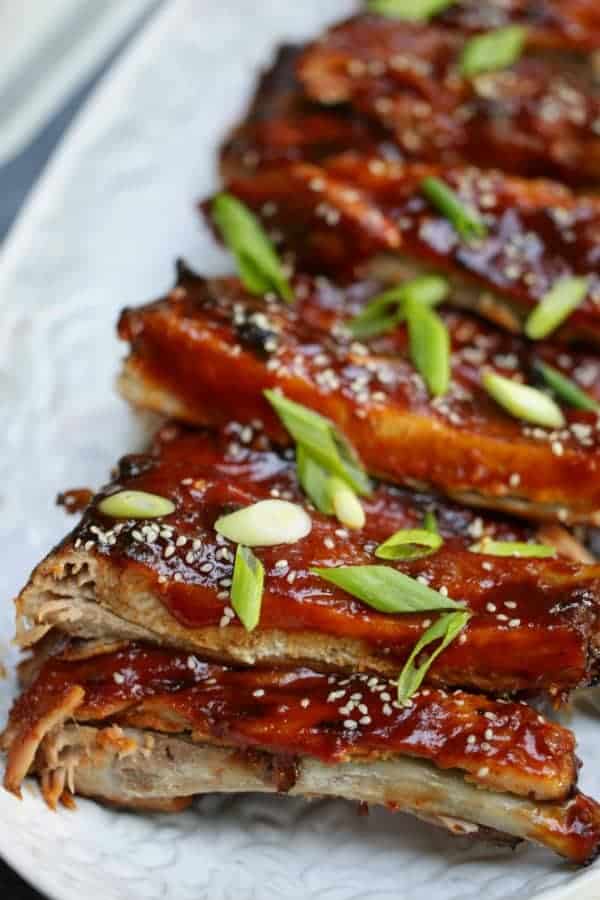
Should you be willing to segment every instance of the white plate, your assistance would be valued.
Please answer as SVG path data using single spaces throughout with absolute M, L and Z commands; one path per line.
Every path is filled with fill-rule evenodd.
M 250 93 L 258 65 L 266 62 L 277 40 L 304 37 L 352 8 L 352 0 L 183 0 L 168 4 L 98 90 L 47 171 L 6 246 L 0 268 L 0 500 L 1 588 L 0 631 L 7 654 L 13 616 L 8 600 L 22 584 L 30 568 L 68 526 L 63 514 L 52 506 L 56 492 L 68 486 L 101 484 L 118 455 L 142 445 L 143 428 L 112 390 L 122 350 L 113 333 L 118 309 L 159 294 L 171 282 L 173 258 L 180 253 L 204 271 L 218 272 L 227 263 L 195 216 L 194 199 L 216 187 L 214 149 Z M 47 811 L 32 784 L 22 802 L 0 791 L 0 853 L 28 879 L 57 900 L 251 900 L 360 900 L 409 897 L 413 900 L 548 900 L 599 897 L 600 871 L 574 872 L 547 852 L 523 847 L 513 852 L 455 839 L 404 816 L 378 811 L 363 819 L 344 803 L 304 803 L 278 798 L 204 799 L 195 810 L 176 817 L 118 814 L 82 801 L 78 813 Z M 600 796 L 600 770 L 595 711 L 581 707 L 573 718 L 584 762 L 583 787 Z M 0 687 L 1 716 L 5 714 L 14 686 L 9 680 Z

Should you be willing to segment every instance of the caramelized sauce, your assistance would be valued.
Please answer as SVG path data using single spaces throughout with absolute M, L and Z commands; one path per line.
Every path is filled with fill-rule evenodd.
M 600 174 L 599 155 L 600 139 L 594 127 L 600 113 L 600 103 L 589 72 L 572 72 L 564 60 L 525 56 L 505 70 L 482 74 L 474 78 L 461 77 L 457 64 L 469 36 L 429 22 L 426 26 L 383 16 L 360 15 L 335 26 L 302 53 L 299 64 L 300 79 L 309 97 L 326 105 L 351 103 L 352 109 L 391 132 L 402 154 L 408 158 L 452 165 L 462 161 L 484 167 L 492 164 L 521 175 L 555 177 L 572 183 L 594 182 Z
M 514 793 L 528 793 L 554 799 L 569 795 L 575 775 L 574 738 L 569 731 L 542 718 L 526 704 L 496 701 L 463 693 L 422 689 L 404 707 L 396 702 L 395 683 L 363 675 L 325 675 L 306 669 L 239 669 L 207 663 L 193 655 L 132 644 L 126 649 L 80 661 L 48 660 L 35 683 L 14 706 L 11 724 L 32 724 L 51 695 L 59 695 L 74 683 L 85 689 L 85 699 L 74 715 L 79 722 L 108 721 L 170 731 L 191 731 L 196 739 L 269 751 L 280 756 L 279 778 L 283 790 L 295 780 L 289 765 L 294 756 L 312 756 L 329 763 L 394 754 L 407 754 L 432 761 L 441 768 L 460 768 L 486 785 L 500 785 L 509 778 Z
M 556 560 L 514 559 L 481 556 L 468 551 L 474 531 L 508 539 L 527 537 L 529 528 L 500 517 L 478 516 L 422 494 L 410 495 L 394 487 L 380 486 L 365 501 L 366 525 L 361 531 L 346 532 L 335 519 L 309 509 L 313 527 L 309 536 L 291 545 L 254 549 L 266 569 L 260 628 L 360 640 L 398 668 L 432 618 L 425 615 L 388 615 L 376 612 L 309 571 L 316 566 L 375 564 L 375 546 L 398 529 L 421 524 L 425 510 L 434 505 L 445 540 L 442 550 L 428 558 L 394 566 L 465 603 L 475 614 L 463 636 L 442 655 L 430 672 L 431 679 L 454 684 L 478 684 L 500 690 L 570 687 L 588 679 L 589 647 L 595 625 L 597 594 L 596 569 Z M 267 440 L 247 427 L 233 426 L 217 436 L 170 427 L 164 429 L 145 465 L 132 477 L 128 465 L 111 487 L 144 490 L 172 499 L 177 511 L 157 522 L 120 521 L 105 518 L 97 510 L 98 497 L 68 540 L 74 547 L 105 556 L 117 567 L 133 567 L 179 623 L 191 629 L 222 626 L 233 642 L 239 625 L 232 612 L 227 616 L 235 547 L 214 532 L 214 521 L 224 512 L 274 495 L 305 504 L 291 462 L 269 449 L 253 449 Z
M 298 300 L 293 308 L 248 297 L 234 280 L 207 282 L 189 275 L 166 301 L 122 314 L 120 335 L 133 343 L 132 365 L 139 377 L 170 391 L 181 404 L 189 421 L 223 423 L 232 417 L 246 422 L 261 419 L 270 434 L 283 441 L 288 439 L 261 391 L 278 385 L 288 396 L 331 417 L 348 434 L 369 470 L 388 479 L 429 486 L 446 493 L 491 503 L 522 499 L 522 514 L 587 522 L 600 507 L 598 468 L 600 435 L 596 413 L 565 410 L 567 426 L 554 432 L 522 424 L 496 405 L 481 387 L 481 371 L 487 366 L 529 382 L 534 359 L 530 345 L 510 335 L 504 335 L 473 316 L 456 312 L 443 313 L 453 344 L 451 388 L 443 398 L 432 400 L 409 359 L 405 327 L 365 345 L 341 336 L 340 328 L 377 289 L 371 283 L 340 291 L 321 279 L 296 281 Z M 541 343 L 535 350 L 545 358 L 559 358 L 561 369 L 600 393 L 600 366 L 577 352 L 567 354 Z M 258 318 L 276 338 L 268 359 L 240 334 L 240 324 Z

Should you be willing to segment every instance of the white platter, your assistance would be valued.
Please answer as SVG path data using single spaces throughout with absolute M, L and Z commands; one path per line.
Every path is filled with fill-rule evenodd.
M 4 556 L 0 574 L 0 653 L 11 662 L 12 607 L 9 601 L 35 563 L 70 524 L 52 502 L 64 487 L 101 484 L 116 458 L 143 443 L 144 427 L 114 394 L 113 383 L 122 351 L 113 333 L 118 309 L 156 296 L 170 284 L 174 256 L 182 255 L 202 271 L 223 271 L 227 261 L 197 221 L 193 200 L 216 186 L 214 150 L 251 90 L 255 74 L 279 40 L 304 37 L 353 8 L 353 0 L 174 0 L 153 20 L 86 107 L 39 184 L 6 245 L 0 263 L 0 540 Z M 21 802 L 0 790 L 0 854 L 29 880 L 56 900 L 307 900 L 380 900 L 409 897 L 413 900 L 589 900 L 600 897 L 600 869 L 576 872 L 541 850 L 523 847 L 515 852 L 454 839 L 406 817 L 378 811 L 363 819 L 344 803 L 305 803 L 274 798 L 204 799 L 195 810 L 176 817 L 121 815 L 81 801 L 78 813 L 47 811 L 32 784 Z M 584 765 L 582 786 L 600 796 L 599 725 L 594 707 L 586 699 L 578 703 L 573 720 Z M 4 717 L 14 689 L 12 679 L 0 683 L 0 716 Z

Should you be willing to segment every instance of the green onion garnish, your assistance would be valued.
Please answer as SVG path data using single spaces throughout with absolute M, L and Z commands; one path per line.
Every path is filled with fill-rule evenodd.
M 560 400 L 572 407 L 579 409 L 593 411 L 600 411 L 600 405 L 585 392 L 573 381 L 564 375 L 557 369 L 541 361 L 534 362 L 534 370 L 542 377 L 546 384 L 550 387 Z
M 376 557 L 389 560 L 408 559 L 417 559 L 429 555 L 439 549 L 443 543 L 442 538 L 434 532 L 424 529 L 404 529 L 397 532 L 376 548 L 375 553 Z
M 353 448 L 329 420 L 310 409 L 289 399 L 277 391 L 266 389 L 264 394 L 274 408 L 286 429 L 294 439 L 315 461 L 319 463 L 331 474 L 336 475 L 343 480 L 359 494 L 366 495 L 371 492 L 371 484 Z
M 423 528 L 435 534 L 439 534 L 439 530 L 435 514 L 433 510 L 429 510 L 424 514 L 423 521 Z
M 294 301 L 294 295 L 290 284 L 283 271 L 282 265 L 272 243 L 269 239 L 255 215 L 243 204 L 233 196 L 227 193 L 221 193 L 214 200 L 212 206 L 212 216 L 220 231 L 225 243 L 236 258 L 240 277 L 246 288 L 253 294 L 264 294 L 272 291 L 288 302 Z
M 413 363 L 425 381 L 431 394 L 437 397 L 445 394 L 448 389 L 450 381 L 450 339 L 448 331 L 443 321 L 436 313 L 425 306 L 414 301 L 405 301 L 404 308 L 408 325 L 410 355 Z
M 530 339 L 537 340 L 547 337 L 551 333 L 572 313 L 585 297 L 588 289 L 588 279 L 584 277 L 574 277 L 570 278 L 563 278 L 556 282 L 549 292 L 542 297 L 537 305 L 527 318 L 525 325 L 525 333 Z
M 360 340 L 372 337 L 391 330 L 405 319 L 403 304 L 407 299 L 429 306 L 437 305 L 445 299 L 449 291 L 449 285 L 446 279 L 436 275 L 424 275 L 416 278 L 390 289 L 371 300 L 357 316 L 349 322 L 347 326 L 353 337 Z
M 459 67 L 462 74 L 468 77 L 484 72 L 507 68 L 518 60 L 522 52 L 526 37 L 526 29 L 517 25 L 512 25 L 470 38 L 465 45 L 461 57 Z
M 505 557 L 519 557 L 546 558 L 555 556 L 556 552 L 554 548 L 548 545 L 532 543 L 511 541 L 496 541 L 489 538 L 483 538 L 481 541 L 468 548 L 472 552 L 489 555 Z
M 250 549 L 242 545 L 238 545 L 236 552 L 231 591 L 231 605 L 248 632 L 252 631 L 258 624 L 260 616 L 264 578 L 264 567 L 258 558 L 254 555 Z
M 456 612 L 443 615 L 427 629 L 416 644 L 398 679 L 398 703 L 406 703 L 419 688 L 427 672 L 434 661 L 443 651 L 464 629 L 470 617 L 470 612 Z M 416 667 L 415 661 L 424 648 L 435 641 L 441 641 L 438 647 L 427 656 L 426 660 Z
M 487 233 L 487 229 L 477 212 L 465 204 L 456 193 L 446 183 L 435 177 L 426 177 L 421 184 L 421 190 L 429 200 L 452 224 L 459 235 L 467 240 L 484 238 Z
M 334 511 L 336 516 L 341 523 L 352 529 L 359 529 L 363 527 L 365 523 L 365 514 L 362 506 L 354 491 L 350 488 L 346 482 L 336 476 L 331 476 L 328 487 Z
M 361 565 L 329 568 L 312 568 L 310 571 L 363 601 L 367 605 L 383 613 L 414 613 L 450 609 L 461 609 L 462 605 L 391 567 L 381 565 Z
M 453 4 L 456 0 L 369 0 L 368 7 L 369 11 L 393 18 L 397 18 L 408 21 L 427 21 Z
M 327 470 L 313 458 L 302 444 L 298 444 L 296 448 L 296 462 L 297 474 L 300 485 L 315 507 L 324 514 L 330 515 L 334 513 L 329 486 L 331 476 Z
M 116 518 L 147 519 L 165 516 L 174 512 L 176 508 L 172 501 L 159 495 L 141 491 L 125 490 L 113 494 L 103 499 L 98 505 L 98 511 L 105 515 Z
M 248 547 L 265 546 L 273 546 L 284 543 L 295 543 L 308 535 L 312 527 L 311 519 L 303 507 L 289 501 L 277 499 L 269 499 L 256 502 L 217 519 L 214 525 L 215 531 L 231 541 Z
M 304 491 L 318 510 L 327 515 L 335 514 L 341 523 L 351 528 L 362 528 L 365 522 L 365 514 L 362 506 L 353 489 L 344 481 L 336 475 L 331 475 L 329 471 L 313 458 L 303 445 L 299 444 L 296 449 L 296 459 L 298 479 Z
M 565 423 L 564 417 L 560 409 L 553 400 L 541 391 L 488 370 L 483 373 L 482 379 L 484 388 L 497 403 L 513 416 L 533 424 L 551 428 L 562 428 Z

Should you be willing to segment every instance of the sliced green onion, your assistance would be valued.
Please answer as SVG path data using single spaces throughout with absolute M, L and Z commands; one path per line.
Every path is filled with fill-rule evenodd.
M 328 471 L 314 459 L 302 444 L 298 444 L 296 448 L 296 462 L 298 479 L 302 488 L 313 504 L 320 512 L 326 515 L 332 515 L 334 511 L 329 488 L 331 476 Z
M 435 396 L 441 396 L 447 392 L 450 381 L 450 339 L 448 331 L 443 321 L 436 313 L 413 300 L 405 301 L 404 308 L 408 325 L 410 355 L 413 363 L 425 381 L 431 394 Z
M 554 392 L 560 400 L 572 407 L 579 409 L 593 411 L 600 411 L 600 405 L 585 392 L 573 381 L 564 375 L 557 369 L 541 361 L 534 362 L 534 369 Z
M 588 279 L 583 277 L 575 277 L 571 278 L 564 278 L 556 282 L 548 293 L 543 296 L 528 317 L 525 324 L 525 333 L 530 339 L 537 340 L 547 337 L 572 313 L 585 297 L 588 289 Z
M 295 300 L 293 292 L 274 247 L 256 217 L 244 204 L 228 193 L 221 193 L 214 200 L 212 206 L 212 216 L 222 235 L 224 241 L 236 259 L 241 280 L 249 291 L 256 294 L 264 294 L 272 291 L 288 302 Z
M 446 183 L 435 177 L 426 177 L 421 184 L 421 189 L 432 205 L 442 213 L 452 224 L 459 235 L 467 240 L 484 238 L 487 233 L 487 228 L 477 212 L 463 202 L 455 191 L 450 188 Z
M 415 559 L 427 556 L 439 549 L 443 543 L 442 538 L 433 532 L 425 529 L 405 529 L 397 532 L 376 548 L 375 553 L 376 557 L 389 560 L 408 559 Z
M 359 494 L 365 495 L 371 492 L 371 484 L 351 444 L 346 440 L 329 420 L 310 409 L 287 398 L 282 394 L 272 390 L 265 390 L 264 394 L 274 408 L 285 427 L 297 443 L 301 445 L 312 457 L 332 474 L 336 475 L 342 479 Z
M 427 672 L 435 660 L 464 629 L 470 617 L 470 612 L 456 612 L 443 615 L 429 627 L 416 644 L 398 679 L 398 703 L 406 703 L 419 688 L 424 679 Z M 441 641 L 438 647 L 419 666 L 415 666 L 415 661 L 424 648 L 435 641 Z
M 369 0 L 368 7 L 369 11 L 390 17 L 414 22 L 427 21 L 453 4 L 456 0 Z
M 344 590 L 378 611 L 386 613 L 411 613 L 438 610 L 463 608 L 461 604 L 441 594 L 418 581 L 388 566 L 365 565 L 328 568 L 312 568 L 310 571 Z
M 555 429 L 564 427 L 565 422 L 564 417 L 560 409 L 553 400 L 543 392 L 488 370 L 483 373 L 482 379 L 484 387 L 497 403 L 513 416 L 533 424 Z
M 147 519 L 166 516 L 174 512 L 176 508 L 173 502 L 159 495 L 135 490 L 124 490 L 113 494 L 103 499 L 98 505 L 98 510 L 104 515 L 116 518 Z
M 507 68 L 515 63 L 521 55 L 526 38 L 526 29 L 517 25 L 512 25 L 473 37 L 465 44 L 461 57 L 459 67 L 462 74 L 468 77 L 484 72 Z
M 331 476 L 328 487 L 334 511 L 336 516 L 341 523 L 352 529 L 359 529 L 363 527 L 365 523 L 365 514 L 362 505 L 355 492 L 350 488 L 346 482 L 336 476 Z
M 221 517 L 214 524 L 215 531 L 230 540 L 248 546 L 273 546 L 285 543 L 295 543 L 308 535 L 313 527 L 310 517 L 302 506 L 284 500 L 270 499 L 257 502 Z
M 555 549 L 548 545 L 523 542 L 509 541 L 496 541 L 489 538 L 483 538 L 481 541 L 468 548 L 472 552 L 489 555 L 507 557 L 520 557 L 543 558 L 552 557 L 556 555 Z
M 363 508 L 355 492 L 345 481 L 334 475 L 314 460 L 302 445 L 298 445 L 296 455 L 298 478 L 303 489 L 318 510 L 327 515 L 335 514 L 341 523 L 351 528 L 363 528 L 365 521 L 365 516 Z
M 425 514 L 423 518 L 423 528 L 435 534 L 439 534 L 439 530 L 437 521 L 434 510 L 428 510 Z
M 252 631 L 258 624 L 260 617 L 264 578 L 264 567 L 258 558 L 254 555 L 250 549 L 240 544 L 237 548 L 234 566 L 231 593 L 231 605 L 248 632 Z
M 360 340 L 372 337 L 392 330 L 402 321 L 404 317 L 401 305 L 403 293 L 401 285 L 391 289 L 376 297 L 365 306 L 358 315 L 348 322 L 347 327 L 353 337 Z
M 362 340 L 391 330 L 405 319 L 403 305 L 406 300 L 421 303 L 427 306 L 433 306 L 443 301 L 449 293 L 449 284 L 445 278 L 437 275 L 424 275 L 392 288 L 371 300 L 357 316 L 349 322 L 347 326 L 353 337 Z

